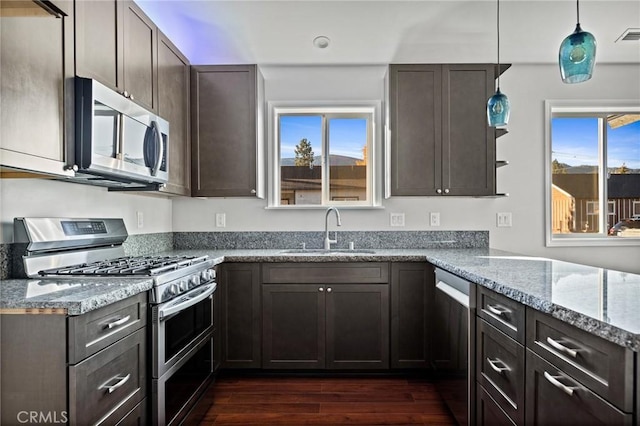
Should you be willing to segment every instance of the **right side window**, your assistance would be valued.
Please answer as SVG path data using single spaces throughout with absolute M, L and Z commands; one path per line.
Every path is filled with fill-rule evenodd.
M 638 211 L 640 204 L 640 109 L 618 110 L 577 107 L 550 108 L 549 156 L 550 186 L 550 241 L 600 239 L 640 238 L 640 216 Z

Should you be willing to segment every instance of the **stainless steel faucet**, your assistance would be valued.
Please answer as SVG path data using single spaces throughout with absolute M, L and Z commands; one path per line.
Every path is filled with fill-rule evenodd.
M 335 211 L 337 222 L 337 226 L 341 226 L 341 221 L 340 214 L 337 208 L 333 207 L 329 207 L 326 212 L 325 217 L 325 227 L 324 250 L 331 250 L 331 243 L 337 243 L 337 231 L 335 231 L 335 239 L 330 239 L 329 237 L 328 222 L 328 218 L 331 211 Z

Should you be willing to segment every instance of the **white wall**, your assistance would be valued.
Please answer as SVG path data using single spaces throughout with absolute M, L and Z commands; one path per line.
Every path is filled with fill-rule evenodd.
M 560 80 L 557 65 L 515 65 L 503 75 L 501 87 L 512 103 L 512 115 L 508 134 L 497 140 L 497 158 L 511 161 L 509 166 L 498 169 L 498 190 L 510 194 L 509 198 L 492 199 L 430 197 L 396 197 L 383 201 L 383 209 L 367 210 L 342 210 L 343 230 L 489 230 L 491 247 L 640 273 L 640 247 L 545 248 L 544 243 L 544 99 L 640 99 L 640 65 L 597 65 L 593 80 L 577 85 L 565 85 Z M 123 217 L 131 234 L 179 231 L 233 231 L 322 230 L 324 225 L 324 210 L 303 210 L 299 211 L 265 210 L 266 200 L 248 199 L 211 199 L 169 198 L 110 192 L 102 188 L 38 179 L 0 179 L 0 219 L 2 226 L 0 241 L 4 243 L 12 242 L 11 222 L 15 216 L 32 216 Z M 377 65 L 356 67 L 267 67 L 263 69 L 267 100 L 381 100 L 383 96 L 383 80 L 386 67 Z M 513 212 L 513 228 L 496 228 L 495 212 Z M 405 228 L 389 227 L 390 212 L 405 212 Z M 441 212 L 441 228 L 429 228 L 428 212 Z M 226 213 L 226 228 L 215 228 L 215 215 L 218 211 Z M 136 228 L 136 211 L 144 212 L 144 228 Z
M 383 210 L 342 210 L 343 230 L 489 230 L 491 247 L 640 273 L 640 247 L 624 247 L 547 248 L 544 244 L 544 99 L 640 99 L 640 65 L 620 65 L 598 64 L 593 79 L 578 85 L 567 85 L 561 82 L 556 63 L 543 65 L 514 65 L 501 78 L 501 89 L 511 100 L 512 112 L 508 134 L 497 140 L 497 159 L 509 160 L 511 165 L 498 169 L 498 191 L 510 193 L 509 198 L 489 199 L 433 197 L 395 197 L 383 201 Z M 303 210 L 299 211 L 265 210 L 266 200 L 246 199 L 194 199 L 180 198 L 173 201 L 173 231 L 320 230 L 324 227 L 324 210 Z M 384 93 L 383 82 L 386 66 L 332 67 L 263 67 L 266 101 L 285 100 L 382 100 Z M 513 212 L 513 228 L 496 228 L 496 212 Z M 405 212 L 405 228 L 389 227 L 390 212 Z M 428 224 L 428 212 L 441 213 L 441 228 L 431 228 Z M 215 213 L 226 213 L 226 228 L 215 228 Z
M 0 179 L 0 219 L 2 226 L 0 232 L 0 243 L 13 243 L 13 217 L 76 217 L 80 218 L 123 217 L 129 234 L 172 232 L 172 200 L 164 196 L 151 196 L 120 192 L 109 192 L 104 188 L 43 179 Z M 143 228 L 137 228 L 136 212 L 143 212 Z

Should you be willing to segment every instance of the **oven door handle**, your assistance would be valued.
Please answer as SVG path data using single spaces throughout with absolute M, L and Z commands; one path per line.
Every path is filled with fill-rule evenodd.
M 213 283 L 197 288 L 183 295 L 174 302 L 170 302 L 158 309 L 158 315 L 159 321 L 163 321 L 174 314 L 190 307 L 198 303 L 212 295 L 215 291 L 217 287 L 217 283 Z

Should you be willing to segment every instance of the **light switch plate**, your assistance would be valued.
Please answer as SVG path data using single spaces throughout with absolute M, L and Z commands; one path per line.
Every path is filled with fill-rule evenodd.
M 136 212 L 137 228 L 143 228 L 144 224 L 144 216 L 142 211 L 138 211 Z
M 512 225 L 512 213 L 510 212 L 498 212 L 496 218 L 497 216 L 497 227 L 511 227 Z
M 390 213 L 390 226 L 395 227 L 401 227 L 405 226 L 405 217 L 404 213 Z

